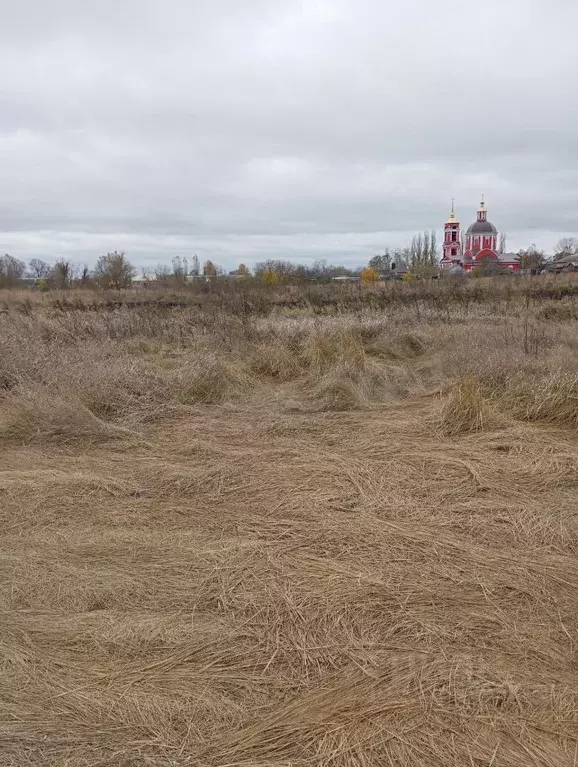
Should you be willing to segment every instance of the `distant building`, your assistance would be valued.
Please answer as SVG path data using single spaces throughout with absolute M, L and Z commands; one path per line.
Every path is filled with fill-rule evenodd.
M 41 281 L 36 278 L 28 276 L 24 276 L 17 279 L 16 283 L 19 287 L 23 287 L 30 288 L 36 287 L 37 283 Z
M 401 278 L 407 274 L 409 270 L 408 264 L 401 260 L 392 263 L 391 267 L 391 271 L 394 277 Z
M 332 281 L 340 283 L 353 282 L 358 282 L 360 279 L 360 277 L 356 275 L 340 275 L 332 277 Z
M 460 223 L 455 214 L 453 202 L 450 215 L 444 226 L 443 256 L 439 266 L 445 271 L 459 265 L 466 271 L 470 271 L 477 266 L 494 263 L 499 267 L 517 272 L 520 268 L 519 257 L 513 254 L 500 254 L 498 250 L 498 230 L 487 218 L 487 210 L 483 200 L 478 210 L 476 221 L 469 226 L 463 242 Z
M 563 256 L 557 259 L 547 266 L 544 271 L 556 274 L 578 272 L 578 254 L 568 254 L 570 255 Z

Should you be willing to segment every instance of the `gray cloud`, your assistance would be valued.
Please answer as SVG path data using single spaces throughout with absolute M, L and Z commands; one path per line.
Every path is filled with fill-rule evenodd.
M 578 100 L 574 95 L 578 56 L 574 40 L 578 8 L 573 0 L 488 0 L 480 5 L 448 0 L 407 0 L 402 5 L 373 0 L 157 0 L 80 3 L 70 0 L 21 0 L 5 8 L 0 33 L 0 152 L 3 182 L 0 191 L 0 248 L 22 258 L 66 256 L 91 263 L 106 249 L 124 248 L 135 263 L 146 265 L 195 252 L 232 266 L 241 258 L 249 263 L 270 255 L 304 260 L 321 257 L 349 263 L 363 262 L 377 247 L 403 245 L 416 230 L 441 226 L 453 195 L 464 224 L 474 216 L 480 193 L 484 191 L 494 223 L 509 233 L 510 248 L 535 243 L 549 249 L 560 236 L 578 232 Z

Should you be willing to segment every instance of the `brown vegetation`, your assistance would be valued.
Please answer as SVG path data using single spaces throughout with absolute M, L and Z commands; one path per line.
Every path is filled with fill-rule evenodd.
M 578 502 L 578 283 L 564 280 L 504 281 L 325 288 L 300 294 L 279 288 L 205 288 L 181 293 L 0 293 L 0 663 L 0 764 L 81 767 L 180 766 L 305 767 L 571 766 L 578 762 Z

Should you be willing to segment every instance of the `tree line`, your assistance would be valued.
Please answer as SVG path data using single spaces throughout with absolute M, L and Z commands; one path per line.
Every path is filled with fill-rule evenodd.
M 363 282 L 369 283 L 402 273 L 408 279 L 430 278 L 437 274 L 438 252 L 435 232 L 427 232 L 414 236 L 406 248 L 392 250 L 385 248 L 383 253 L 372 256 L 364 268 L 353 269 L 319 260 L 310 265 L 297 264 L 287 260 L 269 259 L 256 263 L 252 271 L 243 263 L 229 273 L 209 259 L 202 264 L 197 255 L 193 255 L 190 262 L 184 257 L 175 257 L 170 265 L 161 265 L 143 275 L 145 279 L 162 283 L 183 283 L 188 280 L 198 278 L 210 279 L 222 276 L 241 278 L 252 278 L 268 284 L 311 282 L 328 282 L 340 277 L 358 278 Z M 78 267 L 66 259 L 60 259 L 51 265 L 37 258 L 31 259 L 28 264 L 8 254 L 0 257 L 0 287 L 16 287 L 26 277 L 40 289 L 61 289 L 74 285 L 90 287 L 95 286 L 107 289 L 121 289 L 130 286 L 138 272 L 123 252 L 115 251 L 101 256 L 92 271 L 86 266 Z M 568 256 L 578 255 L 578 237 L 565 237 L 558 242 L 553 256 L 549 258 L 534 245 L 518 251 L 521 269 L 539 271 L 550 262 Z M 481 275 L 497 273 L 501 268 L 495 261 L 476 266 L 473 272 Z M 501 253 L 505 248 L 505 234 L 500 243 Z
M 101 256 L 97 261 L 95 268 L 91 271 L 87 266 L 77 267 L 70 261 L 65 259 L 60 259 L 51 265 L 37 258 L 31 259 L 28 264 L 8 254 L 0 257 L 0 287 L 14 287 L 27 278 L 31 280 L 41 289 L 64 289 L 74 284 L 84 286 L 98 285 L 104 288 L 124 288 L 129 286 L 137 272 L 130 263 L 123 252 L 115 252 Z

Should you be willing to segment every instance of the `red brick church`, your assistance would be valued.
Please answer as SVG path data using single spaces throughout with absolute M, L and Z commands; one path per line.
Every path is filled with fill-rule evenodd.
M 440 265 L 443 270 L 461 270 L 469 271 L 475 267 L 493 263 L 497 266 L 514 271 L 519 271 L 520 266 L 518 258 L 512 254 L 500 253 L 498 247 L 498 230 L 487 218 L 487 211 L 483 199 L 477 213 L 477 220 L 469 226 L 463 240 L 460 223 L 455 215 L 453 202 L 450 216 L 444 225 L 443 255 Z

